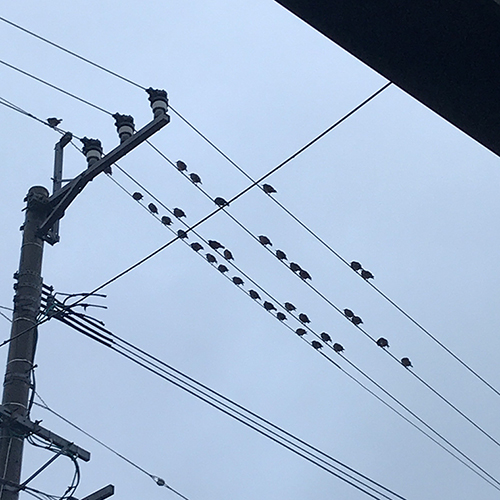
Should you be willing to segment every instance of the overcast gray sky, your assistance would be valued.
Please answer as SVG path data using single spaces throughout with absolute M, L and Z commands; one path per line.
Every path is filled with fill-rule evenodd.
M 494 386 L 499 388 L 498 227 L 500 159 L 393 86 L 270 178 L 278 200 L 348 261 L 357 260 L 375 275 L 375 284 Z M 171 104 L 255 179 L 266 173 L 386 83 L 384 79 L 271 0 L 231 0 L 39 2 L 22 0 L 4 5 L 0 14 L 141 84 L 167 90 Z M 364 391 L 179 240 L 164 251 L 105 289 L 107 310 L 92 311 L 113 332 L 408 498 L 498 499 L 497 491 Z M 322 470 L 111 351 L 53 320 L 40 327 L 37 357 L 37 390 L 51 407 L 191 499 L 359 499 L 368 497 Z M 498 441 L 499 397 L 464 369 L 261 192 L 254 188 L 227 209 L 255 235 L 264 235 L 313 276 L 312 285 L 340 309 L 349 308 L 361 317 L 369 335 L 386 337 L 396 358 L 410 357 L 414 371 Z M 280 302 L 290 301 L 310 317 L 315 332 L 327 332 L 346 349 L 344 355 L 500 481 L 500 449 L 431 393 L 221 212 L 199 227 L 202 237 L 218 240 L 231 250 L 239 267 Z M 61 222 L 61 243 L 45 249 L 43 279 L 61 292 L 90 291 L 172 238 L 167 230 L 103 174 L 78 197 Z M 2 216 L 1 221 L 0 305 L 12 306 L 12 273 L 17 270 L 25 194 L 31 185 L 51 185 L 54 146 L 59 134 L 1 105 Z M 0 22 L 0 58 L 110 111 L 132 114 L 139 129 L 152 118 L 145 92 Z M 1 65 L 1 97 L 44 119 L 52 115 L 63 119 L 61 126 L 79 136 L 99 138 L 107 152 L 118 144 L 113 118 Z M 175 499 L 175 495 L 44 410 L 35 407 L 31 417 L 92 452 L 92 460 L 83 466 L 78 499 L 111 482 L 119 499 Z M 171 160 L 183 159 L 201 178 L 208 194 L 229 199 L 250 184 L 247 179 L 171 112 L 171 123 L 151 140 Z M 147 145 L 142 145 L 119 164 L 169 207 L 183 208 L 191 225 L 213 210 L 214 205 Z M 74 472 L 70 460 L 60 458 L 32 484 L 34 488 L 62 495 Z M 87 166 L 79 152 L 66 148 L 65 177 L 72 178 Z M 50 455 L 27 445 L 24 478 Z M 115 167 L 113 177 L 131 191 L 139 190 Z M 9 336 L 9 323 L 1 317 L 1 340 Z M 342 359 L 324 347 L 324 352 L 355 374 Z M 290 315 L 286 322 L 295 329 L 300 325 Z M 245 279 L 244 289 L 256 288 Z

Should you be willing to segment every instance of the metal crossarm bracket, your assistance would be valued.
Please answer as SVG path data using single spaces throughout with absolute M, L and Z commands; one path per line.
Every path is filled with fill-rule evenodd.
M 0 419 L 4 422 L 8 422 L 17 429 L 25 433 L 33 434 L 77 457 L 86 462 L 90 460 L 91 453 L 60 436 L 25 417 L 12 415 L 11 412 L 4 407 L 0 405 Z
M 114 494 L 114 485 L 109 485 L 81 499 L 82 500 L 104 500 Z

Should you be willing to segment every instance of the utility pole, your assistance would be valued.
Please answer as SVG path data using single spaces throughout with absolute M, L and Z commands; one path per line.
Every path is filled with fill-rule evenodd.
M 31 433 L 47 441 L 60 450 L 59 454 L 69 454 L 88 462 L 91 454 L 29 419 L 29 405 L 32 373 L 37 340 L 37 320 L 40 310 L 42 283 L 41 273 L 44 241 L 53 245 L 59 241 L 58 229 L 59 221 L 64 215 L 65 211 L 87 184 L 100 173 L 110 171 L 110 166 L 170 122 L 166 91 L 149 88 L 148 92 L 154 119 L 139 131 L 135 132 L 133 118 L 127 115 L 113 114 L 121 144 L 103 157 L 101 143 L 95 139 L 81 139 L 84 145 L 83 150 L 87 160 L 86 170 L 62 187 L 62 149 L 72 138 L 66 134 L 56 146 L 56 157 L 54 177 L 54 192 L 51 197 L 46 187 L 32 186 L 25 199 L 27 203 L 21 250 L 19 270 L 14 276 L 17 281 L 15 285 L 14 309 L 2 404 L 0 408 L 0 500 L 18 500 L 19 493 L 28 482 L 53 462 L 54 457 L 21 484 L 21 476 L 24 440 Z M 111 485 L 96 494 L 112 495 Z

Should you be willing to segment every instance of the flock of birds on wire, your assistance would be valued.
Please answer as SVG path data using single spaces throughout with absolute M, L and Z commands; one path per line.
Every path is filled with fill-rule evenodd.
M 224 259 L 228 262 L 234 259 L 232 252 L 219 242 L 215 240 L 208 240 L 208 244 L 212 250 L 217 252 L 221 251 Z M 352 261 L 349 266 L 365 280 L 374 279 L 374 275 L 363 267 L 358 261 Z M 202 184 L 200 176 L 195 173 L 187 173 L 187 165 L 179 159 L 176 163 L 176 167 L 180 172 L 184 172 L 194 184 Z M 298 275 L 303 280 L 312 280 L 311 275 L 297 263 L 291 262 L 287 265 L 293 273 Z M 230 270 L 224 263 L 218 263 L 216 256 L 209 252 L 205 254 L 206 260 L 224 274 Z M 277 311 L 275 317 L 281 322 L 287 320 L 287 316 L 282 312 L 278 311 L 274 304 L 265 300 L 262 305 L 267 312 Z M 344 309 L 344 316 L 357 327 L 364 322 L 349 309 Z M 266 235 L 259 235 L 258 240 L 264 247 L 273 246 L 271 241 Z M 181 208 L 173 208 L 172 213 L 179 220 L 186 217 L 186 213 Z M 260 186 L 266 194 L 272 194 L 277 192 L 275 188 L 267 183 Z M 279 261 L 288 261 L 287 254 L 283 251 L 277 248 L 275 255 Z M 298 313 L 298 319 L 304 326 L 311 322 L 309 318 L 305 313 Z M 216 197 L 213 201 L 219 207 L 229 206 L 228 202 L 222 197 Z M 389 344 L 386 338 L 381 337 L 375 342 L 380 348 L 388 348 Z M 148 203 L 148 209 L 153 215 L 159 216 L 158 207 L 153 203 Z M 199 242 L 192 242 L 190 246 L 196 253 L 205 249 Z M 262 301 L 257 291 L 250 289 L 247 294 L 256 301 Z M 285 302 L 283 307 L 292 314 L 297 309 L 291 302 Z M 326 343 L 332 343 L 332 338 L 328 333 L 322 332 L 319 337 Z M 165 226 L 170 226 L 173 222 L 170 216 L 164 215 L 160 219 Z M 231 281 L 238 286 L 244 286 L 244 280 L 238 276 L 234 276 Z M 406 368 L 412 367 L 411 361 L 406 356 L 399 361 Z M 310 345 L 318 351 L 324 346 L 318 340 L 313 340 Z M 345 350 L 340 343 L 333 343 L 332 347 L 338 354 Z M 177 236 L 181 239 L 188 239 L 188 234 L 182 229 L 178 229 Z M 142 201 L 143 195 L 139 192 L 134 192 L 132 196 L 135 201 Z M 301 337 L 307 333 L 306 329 L 299 327 L 294 332 Z

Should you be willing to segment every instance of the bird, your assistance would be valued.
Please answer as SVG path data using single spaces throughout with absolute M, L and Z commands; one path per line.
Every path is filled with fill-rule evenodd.
M 361 276 L 366 280 L 375 278 L 374 277 L 374 275 L 369 271 L 364 269 L 361 272 Z
M 184 239 L 188 238 L 188 235 L 184 230 L 180 229 L 177 232 L 177 234 L 180 239 Z
M 179 159 L 176 163 L 176 168 L 180 171 L 186 171 L 187 169 L 187 164 L 180 160 Z
M 239 286 L 244 284 L 244 282 L 240 277 L 236 276 L 235 275 L 232 279 L 233 283 Z
M 173 213 L 174 216 L 178 218 L 186 217 L 186 215 L 184 211 L 182 209 L 178 208 L 174 208 Z
M 350 309 L 344 309 L 344 313 L 346 317 L 351 318 L 355 315 L 354 314 Z
M 208 240 L 208 243 L 211 248 L 215 250 L 222 248 L 224 248 L 224 246 L 222 244 L 215 240 Z
M 271 303 L 267 301 L 266 300 L 263 304 L 264 307 L 267 311 L 276 310 L 276 307 Z
M 277 192 L 275 188 L 272 186 L 268 184 L 263 184 L 262 189 L 263 187 L 264 192 L 268 194 L 275 193 Z
M 216 197 L 214 200 L 214 203 L 220 207 L 228 206 L 229 204 L 224 198 L 220 197 Z
M 249 290 L 249 294 L 252 299 L 256 300 L 260 300 L 260 295 L 254 290 Z
M 57 127 L 57 126 L 64 120 L 53 117 L 49 117 L 51 118 L 47 118 L 47 122 L 50 127 L 53 128 Z
M 293 304 L 289 302 L 285 302 L 284 305 L 287 311 L 291 312 L 292 311 L 296 310 L 296 308 Z
M 192 182 L 195 184 L 199 183 L 202 184 L 202 183 L 201 179 L 199 175 L 195 173 L 190 173 L 189 176 Z
M 278 312 L 276 317 L 277 317 L 278 320 L 283 321 L 287 319 L 286 315 L 284 313 L 280 312 Z
M 216 263 L 217 261 L 216 257 L 209 253 L 207 253 L 206 256 L 207 261 L 210 263 Z
M 356 261 L 352 261 L 350 264 L 351 268 L 356 271 L 358 271 L 363 268 L 362 267 L 360 263 Z
M 389 346 L 387 339 L 380 337 L 376 342 L 378 346 L 384 348 Z
M 148 209 L 152 212 L 150 213 L 157 214 L 158 214 L 158 208 L 152 203 L 151 202 L 148 206 Z
M 224 265 L 222 264 L 220 264 L 217 269 L 222 273 L 224 273 L 228 272 L 229 269 Z
M 362 319 L 358 316 L 353 316 L 351 320 L 355 325 L 358 325 L 363 323 Z
M 324 332 L 322 332 L 320 336 L 321 336 L 322 340 L 326 342 L 331 342 L 331 337 L 328 333 Z
M 321 343 L 315 340 L 313 340 L 311 344 L 313 348 L 317 349 L 317 350 L 322 348 L 324 346 Z
M 401 360 L 401 364 L 407 368 L 410 367 L 412 367 L 412 364 L 409 358 L 405 357 L 404 356 Z
M 227 249 L 225 249 L 223 253 L 225 259 L 229 261 L 230 260 L 234 260 L 231 251 Z
M 287 260 L 287 258 L 286 253 L 281 250 L 276 250 L 276 257 L 280 260 Z
M 311 322 L 310 321 L 307 315 L 303 313 L 300 313 L 299 315 L 299 319 L 302 323 L 306 324 Z
M 142 194 L 138 192 L 134 192 L 132 196 L 134 200 L 138 201 L 142 199 L 143 197 L 143 195 Z
M 261 235 L 258 237 L 261 244 L 265 246 L 268 245 L 272 246 L 272 244 L 268 237 L 264 235 Z
M 302 336 L 306 334 L 307 333 L 305 329 L 301 328 L 297 328 L 299 329 L 296 329 L 295 333 L 300 336 Z
M 312 280 L 312 278 L 309 273 L 305 270 L 304 269 L 300 269 L 299 273 L 300 279 L 301 277 L 304 281 L 305 280 L 307 279 Z
M 161 221 L 164 225 L 168 226 L 172 224 L 172 221 L 170 217 L 166 216 L 162 216 Z
M 333 346 L 334 351 L 338 353 L 343 351 L 344 349 L 342 345 L 338 343 L 334 343 Z
M 193 250 L 197 252 L 203 249 L 203 247 L 200 243 L 196 242 L 194 242 L 190 245 Z

